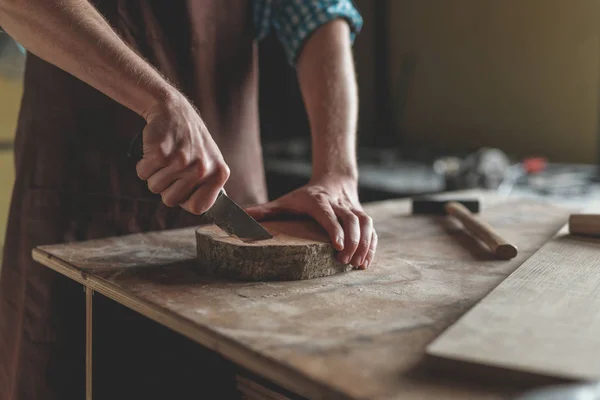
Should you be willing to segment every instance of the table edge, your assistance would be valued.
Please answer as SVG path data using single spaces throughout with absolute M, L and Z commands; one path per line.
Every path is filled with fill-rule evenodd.
M 282 365 L 278 362 L 268 357 L 251 350 L 228 337 L 221 336 L 217 339 L 217 333 L 207 328 L 194 324 L 188 320 L 171 313 L 167 313 L 162 308 L 143 300 L 133 300 L 115 285 L 91 274 L 78 271 L 65 261 L 39 248 L 34 248 L 31 253 L 34 260 L 58 273 L 83 285 L 95 291 L 196 342 L 220 354 L 237 364 L 299 395 L 312 399 L 351 400 L 355 399 L 340 391 L 301 373 L 290 366 Z

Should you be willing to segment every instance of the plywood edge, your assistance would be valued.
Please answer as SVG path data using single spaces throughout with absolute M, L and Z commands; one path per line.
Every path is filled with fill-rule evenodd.
M 541 368 L 526 367 L 515 363 L 501 362 L 490 362 L 484 359 L 459 355 L 453 352 L 446 352 L 435 347 L 426 349 L 426 353 L 430 363 L 441 369 L 448 370 L 458 371 L 462 370 L 462 374 L 487 378 L 500 378 L 514 382 L 520 382 L 547 384 L 559 382 L 564 382 L 581 381 L 583 377 L 571 375 L 567 372 L 557 376 L 556 371 L 548 370 Z M 588 380 L 597 380 L 597 377 L 589 376 Z
M 260 376 L 264 376 L 276 384 L 290 391 L 308 398 L 339 400 L 353 400 L 346 395 L 336 389 L 303 374 L 268 357 L 254 351 L 231 339 L 223 337 L 216 332 L 174 314 L 167 312 L 162 308 L 148 302 L 140 300 L 107 281 L 93 275 L 84 273 L 57 257 L 36 247 L 32 252 L 33 259 L 47 267 L 111 299 L 192 340 L 218 353 L 242 367 Z
M 528 389 L 532 386 L 547 386 L 578 381 L 578 379 L 561 378 L 551 375 L 538 373 L 528 370 L 503 367 L 498 365 L 485 364 L 466 359 L 449 358 L 442 354 L 438 355 L 426 354 L 424 360 L 428 370 L 432 373 L 440 373 L 447 374 L 460 379 L 475 380 L 492 385 L 508 382 L 518 387 L 523 386 L 523 388 Z

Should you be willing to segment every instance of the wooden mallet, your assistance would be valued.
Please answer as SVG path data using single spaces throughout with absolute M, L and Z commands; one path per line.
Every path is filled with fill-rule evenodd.
M 479 212 L 480 206 L 479 200 L 465 199 L 447 199 L 415 198 L 412 202 L 412 214 L 448 215 L 453 217 L 460 221 L 467 231 L 473 236 L 487 245 L 493 254 L 502 259 L 512 259 L 517 255 L 518 251 L 517 247 L 503 238 L 487 223 L 473 214 Z

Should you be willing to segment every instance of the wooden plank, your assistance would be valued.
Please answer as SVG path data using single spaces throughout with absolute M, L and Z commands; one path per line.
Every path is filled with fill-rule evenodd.
M 485 195 L 482 217 L 520 247 L 520 254 L 511 261 L 498 261 L 448 217 L 409 216 L 409 201 L 391 201 L 368 205 L 367 210 L 373 218 L 380 238 L 378 256 L 370 269 L 310 280 L 290 282 L 238 282 L 202 276 L 196 263 L 194 228 L 133 235 L 77 243 L 40 247 L 33 252 L 36 260 L 114 300 L 216 351 L 246 369 L 308 399 L 494 399 L 513 394 L 518 390 L 507 385 L 496 387 L 478 385 L 472 381 L 446 380 L 438 375 L 430 375 L 422 363 L 426 345 L 490 291 L 555 233 L 567 220 L 567 210 L 535 202 L 506 199 L 498 196 Z
M 453 325 L 428 347 L 427 352 L 437 357 L 566 379 L 587 380 L 600 380 L 600 361 L 593 355 L 600 351 L 600 319 L 597 314 L 600 307 L 600 239 L 568 235 L 566 226 L 554 237 L 478 304 Z
M 93 314 L 93 290 L 89 287 L 85 287 L 86 299 L 86 400 L 92 400 L 92 392 L 93 394 L 92 385 L 92 335 L 93 327 L 92 322 Z

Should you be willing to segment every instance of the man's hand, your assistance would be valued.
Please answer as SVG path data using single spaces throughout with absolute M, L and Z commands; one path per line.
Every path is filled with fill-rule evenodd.
M 154 193 L 161 195 L 163 203 L 170 207 L 180 206 L 193 214 L 202 214 L 215 202 L 219 192 L 229 177 L 230 172 L 217 146 L 197 112 L 183 96 L 175 96 L 175 98 L 152 107 L 145 116 L 147 124 L 143 132 L 143 158 L 137 163 L 137 173 L 140 178 L 147 181 L 149 189 Z
M 305 214 L 311 216 L 326 229 L 335 248 L 339 250 L 339 261 L 363 268 L 368 268 L 373 260 L 378 241 L 371 218 L 365 214 L 358 200 L 357 187 L 358 175 L 356 155 L 356 141 L 358 98 L 350 39 L 350 28 L 343 19 L 336 19 L 319 27 L 305 43 L 297 61 L 297 75 L 310 123 L 312 143 L 312 179 L 308 185 L 265 205 L 249 208 L 249 213 L 259 219 L 271 217 L 281 213 Z
M 267 204 L 251 207 L 245 210 L 257 220 L 270 219 L 284 214 L 303 215 L 309 215 L 325 228 L 335 248 L 339 251 L 338 258 L 340 262 L 349 264 L 364 269 L 368 268 L 373 260 L 378 240 L 371 218 L 364 211 L 358 200 L 356 184 L 355 180 L 348 180 L 328 178 L 310 182 L 309 184 Z
M 143 133 L 144 156 L 137 166 L 138 175 L 148 182 L 149 188 L 155 193 L 160 193 L 165 204 L 171 206 L 181 205 L 186 210 L 197 214 L 202 213 L 213 204 L 220 190 L 229 176 L 229 170 L 198 114 L 188 101 L 149 64 L 124 43 L 102 16 L 87 0 L 63 0 L 59 1 L 37 0 L 20 1 L 0 0 L 0 24 L 14 38 L 26 47 L 28 51 L 66 71 L 145 118 L 147 125 Z

